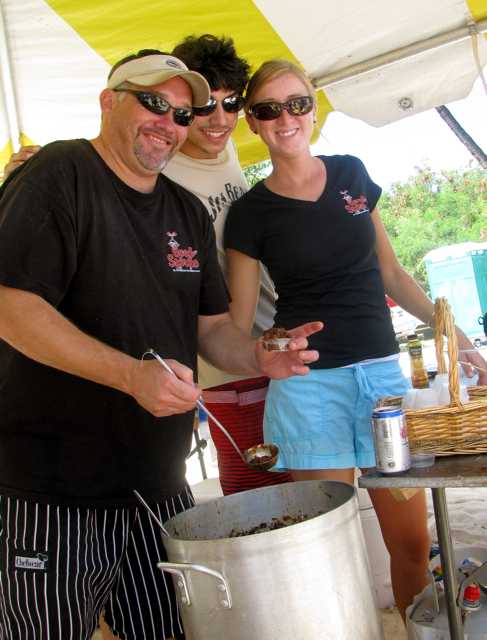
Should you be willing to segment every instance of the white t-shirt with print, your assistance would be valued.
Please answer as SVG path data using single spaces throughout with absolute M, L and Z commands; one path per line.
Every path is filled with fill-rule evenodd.
M 167 165 L 163 174 L 193 193 L 203 202 L 213 222 L 216 236 L 219 263 L 225 279 L 228 280 L 228 262 L 223 243 L 223 234 L 225 222 L 231 204 L 248 190 L 248 185 L 238 161 L 237 153 L 234 141 L 230 139 L 224 151 L 214 159 L 194 159 L 179 152 Z M 261 273 L 260 291 L 254 323 L 251 335 L 257 338 L 267 329 L 272 327 L 275 310 L 275 296 L 273 284 L 262 264 Z M 202 388 L 208 388 L 248 377 L 230 375 L 220 371 L 198 357 L 198 375 L 199 383 Z

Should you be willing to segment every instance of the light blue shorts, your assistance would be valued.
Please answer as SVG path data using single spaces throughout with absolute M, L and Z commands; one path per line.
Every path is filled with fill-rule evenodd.
M 375 458 L 371 422 L 372 409 L 379 397 L 404 395 L 409 386 L 398 361 L 394 360 L 344 368 L 313 370 L 305 377 L 298 376 L 280 381 L 271 381 L 266 401 L 264 421 L 264 441 L 277 445 L 280 451 L 278 462 L 273 471 L 324 469 L 366 468 L 375 466 Z

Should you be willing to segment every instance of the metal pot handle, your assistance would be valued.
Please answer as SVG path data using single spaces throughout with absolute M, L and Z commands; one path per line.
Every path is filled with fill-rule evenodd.
M 181 591 L 181 602 L 186 605 L 191 606 L 191 601 L 184 571 L 193 570 L 210 576 L 217 579 L 219 582 L 217 586 L 217 593 L 221 607 L 229 610 L 232 606 L 232 601 L 227 581 L 221 573 L 217 571 L 201 565 L 194 564 L 178 563 L 160 562 L 156 565 L 160 570 L 165 571 L 178 576 L 178 586 Z

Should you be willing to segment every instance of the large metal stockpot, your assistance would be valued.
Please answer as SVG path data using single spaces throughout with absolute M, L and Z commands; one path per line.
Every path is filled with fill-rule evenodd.
M 330 481 L 307 481 L 261 488 L 210 501 L 179 514 L 164 524 L 171 538 L 162 537 L 170 561 L 158 563 L 160 569 L 172 572 L 187 640 L 383 640 L 384 636 L 360 521 L 356 487 L 346 483 Z M 255 529 L 263 532 L 251 534 Z

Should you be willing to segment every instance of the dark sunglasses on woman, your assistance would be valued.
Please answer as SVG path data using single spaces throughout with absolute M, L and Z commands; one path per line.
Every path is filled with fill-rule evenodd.
M 120 88 L 114 90 L 117 92 L 127 92 L 134 96 L 142 106 L 151 112 L 160 115 L 165 115 L 171 108 L 173 111 L 173 119 L 176 125 L 186 127 L 191 125 L 194 120 L 194 113 L 190 110 L 180 108 L 176 108 L 169 104 L 165 99 L 160 96 L 151 93 L 130 89 Z
M 281 116 L 283 108 L 292 116 L 301 116 L 307 114 L 313 109 L 314 103 L 313 99 L 309 96 L 303 96 L 301 97 L 294 98 L 284 103 L 272 102 L 265 102 L 259 103 L 251 107 L 248 112 L 249 115 L 253 115 L 257 120 L 266 121 L 277 119 Z
M 221 101 L 223 109 L 228 113 L 235 113 L 242 109 L 245 102 L 245 98 L 236 94 L 227 97 L 222 100 Z M 210 100 L 204 107 L 193 107 L 194 114 L 198 116 L 207 116 L 215 111 L 218 101 L 211 97 Z

